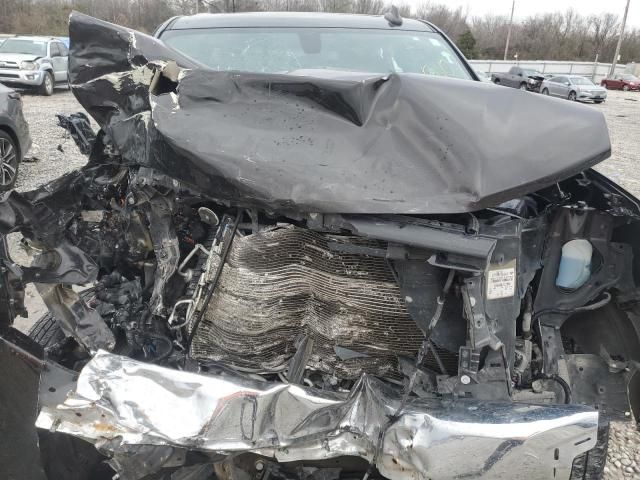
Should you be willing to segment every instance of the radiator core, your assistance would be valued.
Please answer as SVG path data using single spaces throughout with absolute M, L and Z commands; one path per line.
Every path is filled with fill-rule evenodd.
M 304 336 L 313 341 L 313 346 L 306 366 L 340 378 L 355 379 L 363 372 L 392 377 L 398 377 L 398 356 L 415 357 L 424 337 L 406 310 L 404 300 L 390 268 L 384 258 L 354 253 L 342 253 L 346 248 L 361 247 L 384 249 L 386 245 L 358 237 L 323 234 L 289 225 L 265 230 L 255 234 L 235 238 L 214 295 L 206 310 L 192 345 L 192 353 L 195 358 L 215 361 L 244 370 L 263 373 L 283 370 Z M 435 299 L 438 292 L 427 292 Z

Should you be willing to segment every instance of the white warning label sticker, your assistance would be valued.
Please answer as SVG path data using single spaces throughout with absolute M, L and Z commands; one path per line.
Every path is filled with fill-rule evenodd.
M 488 271 L 487 280 L 487 299 L 496 299 L 512 297 L 515 293 L 516 273 L 515 267 L 511 267 L 509 268 L 505 268 L 490 270 Z

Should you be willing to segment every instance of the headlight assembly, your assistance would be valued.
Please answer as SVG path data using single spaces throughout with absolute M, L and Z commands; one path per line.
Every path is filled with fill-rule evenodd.
M 34 70 L 37 68 L 37 64 L 35 62 L 31 61 L 24 61 L 20 63 L 20 69 L 25 70 Z

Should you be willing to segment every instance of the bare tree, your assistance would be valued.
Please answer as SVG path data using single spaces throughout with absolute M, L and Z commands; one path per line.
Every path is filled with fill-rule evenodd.
M 324 12 L 349 13 L 353 11 L 353 2 L 350 0 L 319 0 L 319 4 L 320 6 L 319 10 Z
M 353 12 L 360 14 L 369 14 L 378 15 L 382 13 L 386 9 L 385 4 L 383 0 L 355 0 L 353 7 Z
M 436 25 L 452 38 L 456 39 L 470 28 L 467 22 L 467 17 L 462 8 L 462 7 L 453 10 L 443 4 L 436 4 L 428 2 L 419 5 L 416 11 L 416 17 L 430 21 Z
M 593 32 L 593 36 L 594 54 L 601 54 L 602 50 L 615 34 L 618 28 L 618 16 L 611 13 L 607 13 L 600 16 L 594 15 L 589 17 L 589 23 Z
M 489 58 L 496 59 L 502 57 L 507 36 L 509 18 L 505 16 L 487 15 L 482 17 L 474 17 L 471 21 L 471 30 L 476 40 L 476 46 L 479 58 Z M 512 43 L 512 47 L 516 47 L 514 51 L 518 48 Z M 513 35 L 515 41 L 516 35 Z

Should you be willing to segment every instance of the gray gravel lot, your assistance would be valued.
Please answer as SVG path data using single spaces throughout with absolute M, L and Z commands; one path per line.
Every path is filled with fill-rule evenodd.
M 80 153 L 72 139 L 67 137 L 64 130 L 57 125 L 56 113 L 70 114 L 82 110 L 75 98 L 66 88 L 57 88 L 53 96 L 49 97 L 39 96 L 27 93 L 22 93 L 24 113 L 29 125 L 33 143 L 31 150 L 26 155 L 32 159 L 22 164 L 15 188 L 22 191 L 30 190 L 65 173 L 82 166 L 86 163 L 86 157 Z
M 58 89 L 52 97 L 45 97 L 23 94 L 25 115 L 29 123 L 34 145 L 28 156 L 38 160 L 22 164 L 16 186 L 18 190 L 30 190 L 45 182 L 83 165 L 87 160 L 78 150 L 73 142 L 57 124 L 55 113 L 72 113 L 82 109 L 71 94 L 65 89 Z M 610 91 L 608 101 L 601 105 L 592 105 L 604 113 L 607 119 L 613 147 L 612 157 L 596 168 L 636 195 L 640 197 L 640 93 Z M 640 479 L 640 431 L 633 425 L 625 423 L 613 423 L 611 430 L 608 459 L 605 469 L 605 478 L 610 480 L 627 479 Z M 16 326 L 25 331 L 46 311 L 34 289 L 30 286 L 27 292 L 27 306 L 29 310 L 29 319 L 17 319 Z

